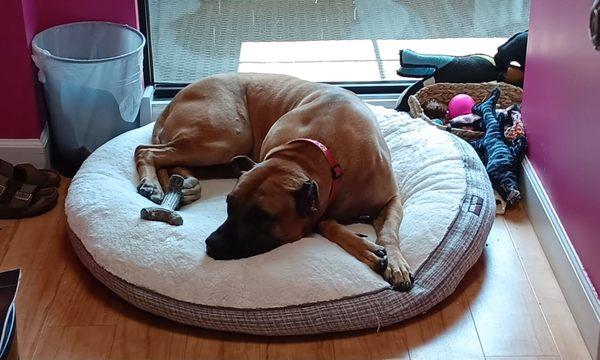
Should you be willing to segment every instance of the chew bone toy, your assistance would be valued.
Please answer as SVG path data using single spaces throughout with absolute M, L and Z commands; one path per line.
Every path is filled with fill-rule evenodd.
M 167 191 L 160 206 L 143 208 L 140 213 L 140 217 L 145 220 L 158 221 L 164 222 L 173 225 L 178 226 L 183 224 L 183 218 L 174 210 L 178 209 L 182 194 L 182 190 L 184 179 L 182 176 L 174 174 L 170 177 Z

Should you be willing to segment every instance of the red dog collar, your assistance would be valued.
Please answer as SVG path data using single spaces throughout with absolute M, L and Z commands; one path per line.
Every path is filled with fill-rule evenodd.
M 298 138 L 288 142 L 288 143 L 299 142 L 307 142 L 312 144 L 316 146 L 323 154 L 330 166 L 332 181 L 328 200 L 327 204 L 330 205 L 337 195 L 338 192 L 341 185 L 342 169 L 340 165 L 336 161 L 332 151 L 320 142 L 312 139 L 306 138 Z
M 311 144 L 316 146 L 323 154 L 330 166 L 332 181 L 329 194 L 327 205 L 331 204 L 331 203 L 335 198 L 339 190 L 341 184 L 342 170 L 341 166 L 337 163 L 333 155 L 332 151 L 320 142 L 312 139 L 306 138 L 297 138 L 290 141 L 286 144 L 297 142 L 307 142 Z M 264 160 L 268 159 L 274 152 L 270 152 L 266 155 Z

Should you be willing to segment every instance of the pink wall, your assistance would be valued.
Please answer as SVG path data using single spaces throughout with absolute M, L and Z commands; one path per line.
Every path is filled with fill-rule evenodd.
M 595 51 L 589 40 L 588 28 L 591 0 L 548 1 L 544 0 L 532 0 L 524 93 L 523 116 L 529 139 L 529 158 L 540 177 L 563 224 L 595 288 L 600 290 L 600 161 L 600 113 L 599 109 L 600 79 L 600 52 Z
M 119 23 L 127 24 L 133 27 L 139 28 L 137 7 L 137 0 L 23 0 L 25 1 L 36 2 L 38 15 L 35 33 L 52 26 L 70 22 L 93 20 L 94 21 L 109 21 Z
M 138 28 L 137 0 L 1 0 L 0 5 L 0 20 L 7 30 L 0 32 L 0 41 L 3 49 L 0 64 L 3 84 L 10 84 L 0 91 L 0 111 L 3 115 L 0 121 L 0 138 L 19 139 L 39 138 L 45 122 L 45 111 L 41 86 L 36 80 L 35 69 L 30 57 L 30 42 L 35 34 L 49 27 L 70 22 L 90 20 L 109 21 L 128 24 Z
M 34 79 L 29 56 L 29 47 L 25 32 L 25 18 L 21 2 L 17 0 L 2 0 L 0 4 L 0 20 L 4 26 L 4 31 L 0 31 L 0 43 L 3 49 L 0 58 L 0 73 L 2 77 L 3 88 L 0 92 L 0 112 L 2 116 L 0 120 L 0 138 L 38 138 L 42 128 L 40 124 L 42 120 L 37 105 L 37 94 L 33 84 Z

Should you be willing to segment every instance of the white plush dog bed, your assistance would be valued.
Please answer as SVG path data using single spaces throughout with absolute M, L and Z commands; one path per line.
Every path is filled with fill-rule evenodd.
M 202 180 L 203 198 L 180 210 L 185 225 L 178 227 L 139 219 L 140 209 L 153 204 L 136 193 L 137 178 L 133 157 L 135 146 L 149 142 L 153 124 L 126 133 L 105 144 L 88 158 L 72 181 L 66 203 L 66 211 L 74 248 L 83 262 L 98 279 L 129 302 L 148 311 L 185 323 L 210 328 L 258 334 L 283 335 L 315 333 L 384 326 L 424 312 L 450 294 L 480 255 L 494 218 L 495 203 L 488 177 L 475 152 L 463 141 L 408 115 L 379 107 L 372 107 L 392 153 L 393 164 L 404 205 L 404 217 L 400 228 L 401 248 L 415 275 L 414 289 L 407 293 L 393 291 L 381 277 L 337 246 L 317 234 L 251 258 L 229 261 L 216 261 L 206 255 L 204 240 L 226 218 L 225 197 L 235 184 L 234 180 Z M 350 227 L 375 239 L 372 226 L 356 224 Z

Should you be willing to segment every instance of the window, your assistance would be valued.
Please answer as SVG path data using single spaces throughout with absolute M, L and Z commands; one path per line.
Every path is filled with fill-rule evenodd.
M 430 53 L 454 54 L 485 53 L 494 54 L 498 45 L 511 35 L 528 27 L 529 0 L 175 0 L 143 0 L 139 5 L 143 7 L 152 58 L 149 64 L 152 78 L 155 83 L 174 86 L 183 85 L 211 74 L 240 71 L 284 73 L 315 81 L 371 84 L 370 89 L 390 89 L 403 80 L 396 73 L 398 65 L 398 51 L 403 48 Z

